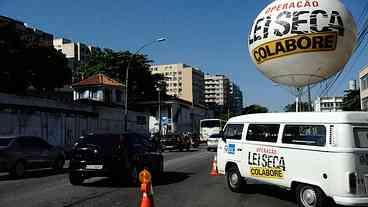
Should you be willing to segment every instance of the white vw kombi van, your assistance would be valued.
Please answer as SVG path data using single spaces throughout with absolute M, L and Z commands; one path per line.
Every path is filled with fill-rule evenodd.
M 217 166 L 220 174 L 225 174 L 229 188 L 234 192 L 238 192 L 248 179 L 272 184 L 295 191 L 298 204 L 305 207 L 323 207 L 328 197 L 332 198 L 337 204 L 353 206 L 368 206 L 368 113 L 364 112 L 302 112 L 300 113 L 270 113 L 246 115 L 232 118 L 228 121 L 222 133 L 222 140 L 219 140 L 217 154 Z

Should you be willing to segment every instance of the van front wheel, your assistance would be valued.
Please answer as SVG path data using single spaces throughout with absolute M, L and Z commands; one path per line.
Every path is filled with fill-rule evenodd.
M 299 184 L 296 189 L 296 199 L 299 207 L 321 207 L 325 206 L 326 202 L 326 197 L 322 191 L 317 187 L 316 187 L 309 185 L 303 184 Z
M 235 166 L 233 166 L 229 168 L 226 173 L 226 178 L 228 186 L 232 192 L 237 192 L 237 193 L 241 192 L 242 188 L 243 184 L 244 186 L 244 181 L 240 174 L 240 173 L 237 167 Z

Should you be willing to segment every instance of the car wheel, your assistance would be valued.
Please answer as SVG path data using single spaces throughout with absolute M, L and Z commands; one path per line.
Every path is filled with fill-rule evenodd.
M 321 207 L 326 206 L 327 199 L 326 197 L 320 188 L 310 185 L 303 184 L 299 184 L 296 189 L 296 198 L 298 206 L 303 207 Z
M 237 193 L 241 192 L 241 189 L 244 183 L 245 182 L 241 176 L 239 171 L 237 167 L 235 166 L 231 166 L 226 173 L 226 178 L 228 186 L 232 192 L 237 192 Z
M 59 172 L 63 170 L 64 165 L 65 161 L 63 158 L 58 158 L 54 161 L 53 166 L 53 168 L 54 170 Z
M 78 173 L 70 173 L 69 176 L 70 183 L 73 185 L 79 185 L 83 183 L 84 179 L 82 175 Z
M 11 176 L 17 178 L 23 177 L 25 173 L 25 163 L 22 161 L 17 161 L 11 170 L 10 173 Z

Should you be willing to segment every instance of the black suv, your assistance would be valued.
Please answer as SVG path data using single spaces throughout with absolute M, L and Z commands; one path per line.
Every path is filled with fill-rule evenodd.
M 136 133 L 124 133 L 122 134 L 90 134 L 82 137 L 76 142 L 71 154 L 70 166 L 69 167 L 70 172 L 69 177 L 71 184 L 75 185 L 79 185 L 86 179 L 91 177 L 104 176 L 111 177 L 120 181 L 129 181 L 135 185 L 138 181 L 138 173 L 145 168 L 149 170 L 153 175 L 153 180 L 163 172 L 163 157 L 159 150 L 159 145 L 147 137 Z
M 8 171 L 14 177 L 22 177 L 24 174 L 26 169 L 31 169 L 53 167 L 54 169 L 59 171 L 63 169 L 63 167 L 65 160 L 65 156 L 64 151 L 60 149 L 49 144 L 41 138 L 32 136 L 14 136 L 12 137 L 0 137 L 0 172 Z

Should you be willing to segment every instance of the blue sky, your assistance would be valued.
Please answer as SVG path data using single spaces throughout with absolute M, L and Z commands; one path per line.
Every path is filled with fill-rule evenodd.
M 275 86 L 256 69 L 249 56 L 247 44 L 247 35 L 256 16 L 272 0 L 189 0 L 183 1 L 161 0 L 152 1 L 142 0 L 129 1 L 95 0 L 69 1 L 71 0 L 57 1 L 31 0 L 24 1 L 16 0 L 0 0 L 0 14 L 26 22 L 30 25 L 58 36 L 106 48 L 111 48 L 117 50 L 135 50 L 145 43 L 162 36 L 168 37 L 168 41 L 157 44 L 145 49 L 143 53 L 147 54 L 156 64 L 185 63 L 199 68 L 206 73 L 226 74 L 241 87 L 245 96 L 245 104 L 260 104 L 266 106 L 273 111 L 281 111 L 286 104 L 291 103 L 296 100 L 286 87 Z M 337 82 L 327 95 L 341 95 L 348 84 L 348 80 L 357 78 L 358 72 L 362 67 L 368 63 L 367 52 L 363 52 L 360 58 L 353 58 L 353 63 Z M 362 1 L 365 5 L 367 0 L 342 0 L 353 15 L 357 21 L 363 9 Z M 313 96 L 319 95 L 322 86 L 317 86 L 312 91 Z

